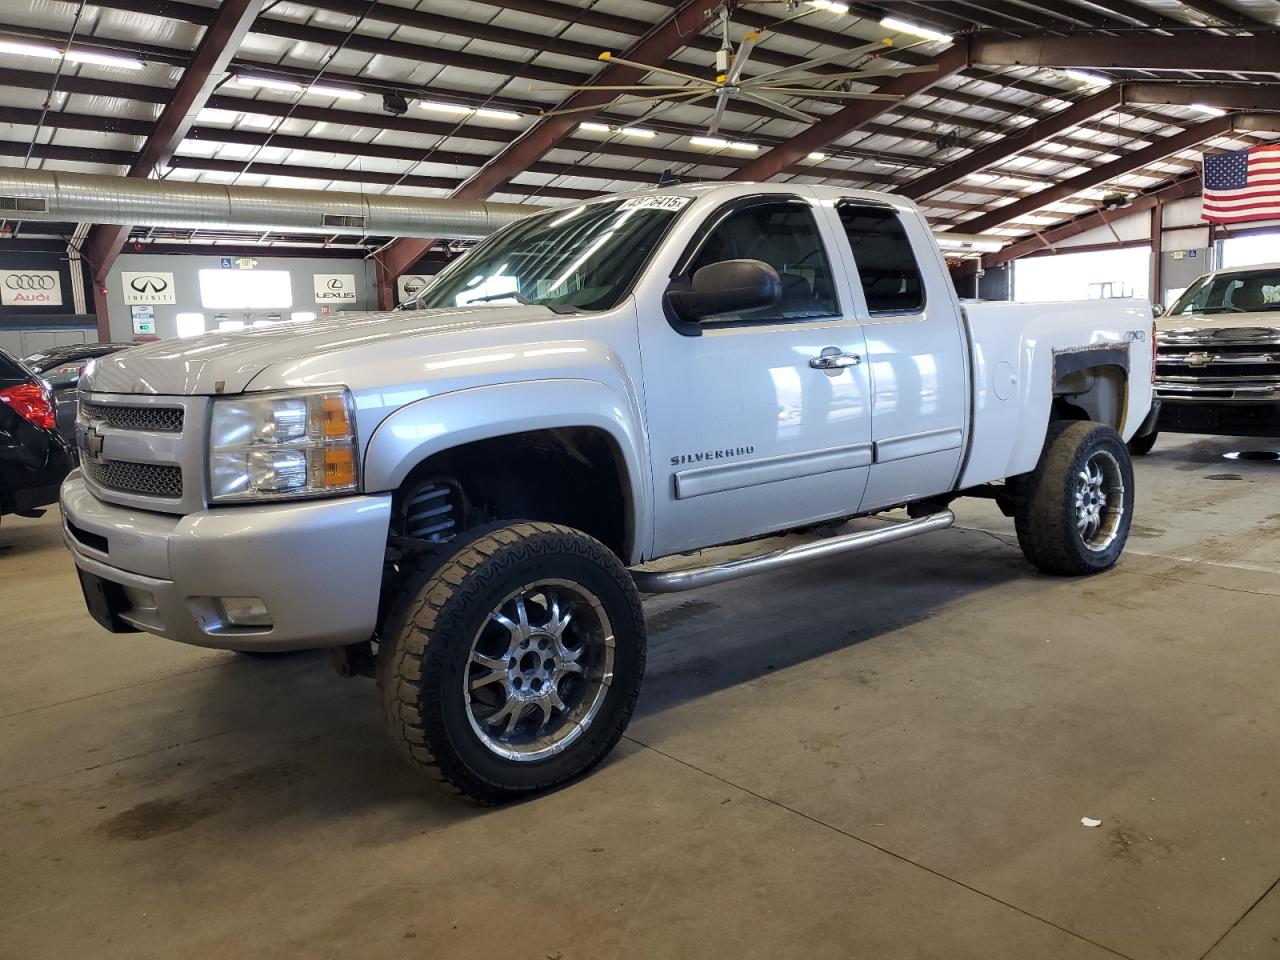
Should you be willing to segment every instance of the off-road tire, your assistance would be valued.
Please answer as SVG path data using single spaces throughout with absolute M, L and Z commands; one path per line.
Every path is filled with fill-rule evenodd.
M 1159 436 L 1159 431 L 1153 431 L 1145 436 L 1131 438 L 1127 445 L 1130 454 L 1134 456 L 1144 456 L 1152 450 Z
M 1125 442 L 1115 430 L 1103 424 L 1089 421 L 1057 421 L 1051 424 L 1038 464 L 1032 472 L 1008 480 L 1013 499 L 1015 525 L 1020 548 L 1029 562 L 1046 573 L 1064 576 L 1080 576 L 1102 572 L 1115 565 L 1126 543 L 1133 514 L 1134 488 L 1132 466 Z M 1075 485 L 1083 468 L 1099 449 L 1108 451 L 1119 465 L 1124 488 L 1123 500 L 1124 512 L 1112 543 L 1105 550 L 1092 550 L 1086 545 L 1077 525 L 1074 500 Z
M 379 641 L 377 679 L 386 724 L 391 737 L 409 764 L 474 800 L 488 804 L 520 799 L 579 776 L 601 763 L 620 739 L 632 715 L 641 687 L 645 665 L 646 631 L 639 595 L 627 569 L 606 546 L 573 528 L 541 522 L 511 522 L 469 530 L 428 563 L 408 570 L 401 593 Z M 494 754 L 472 729 L 463 688 L 474 636 L 503 597 L 527 583 L 549 577 L 563 578 L 586 586 L 600 601 L 609 618 L 614 638 L 613 678 L 597 714 L 584 732 L 561 752 L 545 759 L 514 761 Z

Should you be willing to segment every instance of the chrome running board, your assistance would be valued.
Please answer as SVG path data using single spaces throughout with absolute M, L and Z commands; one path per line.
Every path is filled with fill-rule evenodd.
M 730 561 L 722 564 L 662 572 L 631 571 L 637 587 L 642 593 L 676 593 L 829 557 L 890 543 L 950 527 L 956 518 L 949 509 L 935 514 L 879 529 L 836 536 L 759 555 Z

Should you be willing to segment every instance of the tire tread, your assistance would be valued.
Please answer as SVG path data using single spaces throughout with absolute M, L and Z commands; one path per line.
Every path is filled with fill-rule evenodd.
M 485 805 L 513 799 L 512 789 L 479 777 L 458 755 L 436 714 L 422 709 L 425 697 L 441 693 L 432 690 L 434 677 L 423 667 L 439 634 L 449 629 L 448 618 L 465 606 L 466 596 L 482 591 L 492 580 L 516 563 L 547 552 L 572 552 L 598 565 L 615 579 L 630 603 L 630 614 L 640 626 L 638 660 L 640 676 L 644 669 L 644 621 L 639 595 L 626 568 L 604 544 L 572 528 L 544 522 L 528 521 L 490 525 L 465 533 L 451 555 L 437 554 L 408 576 L 402 596 L 403 608 L 391 617 L 389 630 L 379 646 L 378 680 L 385 718 L 392 738 L 407 761 L 456 794 L 468 796 Z M 518 792 L 530 795 L 581 775 L 602 760 L 620 739 L 640 693 L 640 683 L 635 683 L 621 711 L 622 719 L 602 749 L 584 759 L 577 767 Z

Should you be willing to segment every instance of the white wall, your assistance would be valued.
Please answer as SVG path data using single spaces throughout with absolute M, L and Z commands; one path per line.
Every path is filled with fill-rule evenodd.
M 224 313 L 228 319 L 253 321 L 268 319 L 270 314 L 281 313 L 286 320 L 290 312 L 312 311 L 319 315 L 323 310 L 315 301 L 313 278 L 314 274 L 351 274 L 355 276 L 356 300 L 340 306 L 332 304 L 331 311 L 376 309 L 376 280 L 374 262 L 357 258 L 290 258 L 255 256 L 255 270 L 284 270 L 291 274 L 292 306 L 278 310 L 222 311 L 204 308 L 198 280 L 199 270 L 222 270 L 220 256 L 122 254 L 112 268 L 107 285 L 111 340 L 128 342 L 134 339 L 131 310 L 124 302 L 121 274 L 125 272 L 160 272 L 173 274 L 176 303 L 155 305 L 156 335 L 165 338 L 177 336 L 176 314 L 181 313 L 204 313 L 207 329 L 216 329 L 215 314 Z M 229 276 L 239 269 L 234 266 L 225 271 Z

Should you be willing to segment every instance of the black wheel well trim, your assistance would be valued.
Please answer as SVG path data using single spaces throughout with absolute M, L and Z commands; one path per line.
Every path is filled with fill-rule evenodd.
M 616 491 L 620 516 L 620 537 L 611 543 L 605 538 L 601 538 L 620 558 L 624 564 L 631 562 L 639 534 L 637 527 L 637 492 L 634 488 L 622 444 L 609 430 L 599 425 L 580 425 L 547 427 L 501 433 L 433 451 L 412 466 L 392 493 L 395 497 L 429 477 L 455 482 L 470 496 L 466 482 L 469 472 L 465 471 L 460 476 L 438 466 L 448 462 L 448 458 L 476 450 L 484 445 L 516 440 L 522 443 L 529 443 L 550 436 L 562 445 L 562 453 L 569 454 L 562 442 L 566 435 L 576 434 L 604 443 L 608 451 L 610 467 L 617 485 Z M 537 520 L 545 518 L 531 517 L 510 517 L 509 520 Z M 593 469 L 598 465 L 584 460 L 578 460 Z M 574 457 L 567 455 L 565 460 L 574 461 Z

